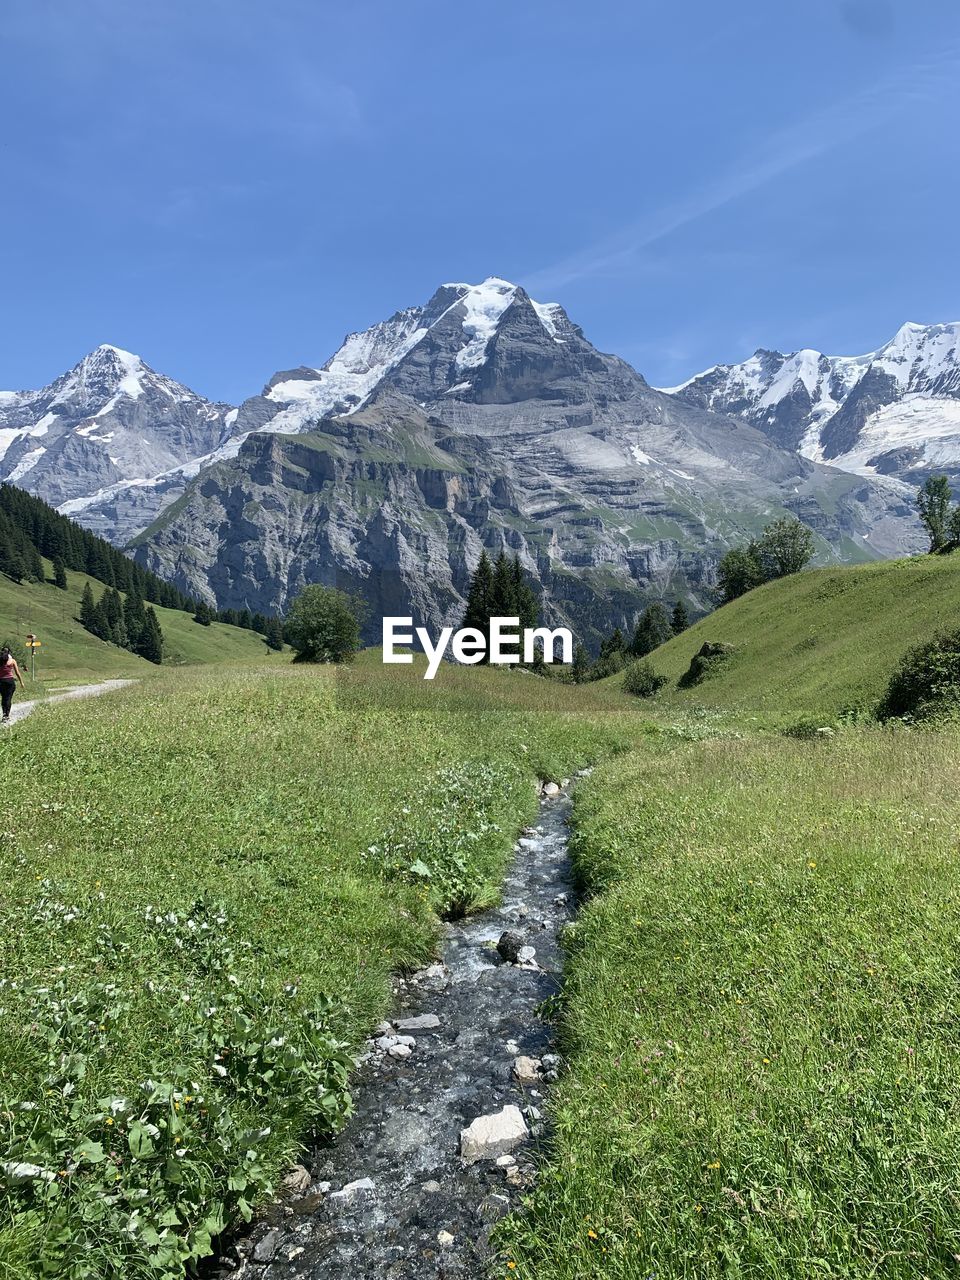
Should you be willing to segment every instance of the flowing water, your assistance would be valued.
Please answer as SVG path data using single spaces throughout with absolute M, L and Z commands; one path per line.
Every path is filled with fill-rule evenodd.
M 375 1042 L 356 1080 L 356 1114 L 336 1140 L 309 1153 L 299 1177 L 301 1185 L 276 1206 L 215 1270 L 218 1276 L 242 1274 L 264 1280 L 325 1280 L 333 1278 L 393 1280 L 484 1277 L 491 1255 L 489 1232 L 535 1177 L 533 1155 L 542 1124 L 543 1091 L 557 1064 L 551 1056 L 551 1029 L 539 1016 L 538 1005 L 560 989 L 559 928 L 570 918 L 572 897 L 568 843 L 569 796 L 563 792 L 542 802 L 538 822 L 520 837 L 498 908 L 447 926 L 441 962 L 399 983 L 391 1030 L 404 1034 L 396 1023 L 425 1015 L 433 1027 L 409 1029 L 415 1042 L 409 1056 L 396 1056 Z M 466 1164 L 460 1154 L 460 1131 L 475 1119 L 510 1105 L 520 1108 L 531 1133 L 510 1155 Z M 495 945 L 506 930 L 536 951 L 532 962 L 512 963 L 501 959 Z M 517 1057 L 544 1059 L 539 1073 L 521 1084 L 514 1067 Z

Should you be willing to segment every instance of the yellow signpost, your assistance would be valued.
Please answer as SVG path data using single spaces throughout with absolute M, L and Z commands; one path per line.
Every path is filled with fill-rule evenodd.
M 26 638 L 26 647 L 30 650 L 31 662 L 31 679 L 35 682 L 36 672 L 36 652 L 41 646 L 41 642 L 33 633 L 29 633 Z

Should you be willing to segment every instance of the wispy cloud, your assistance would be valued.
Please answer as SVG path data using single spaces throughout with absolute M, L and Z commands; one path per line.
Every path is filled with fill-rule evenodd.
M 622 228 L 618 233 L 524 277 L 522 283 L 533 292 L 553 291 L 577 280 L 607 276 L 638 265 L 644 251 L 685 226 L 765 186 L 781 176 L 849 142 L 892 119 L 907 106 L 931 100 L 945 87 L 956 90 L 960 51 L 954 47 L 938 57 L 920 62 L 895 76 L 888 77 L 823 109 L 817 110 L 772 135 L 763 148 L 681 200 L 658 209 Z

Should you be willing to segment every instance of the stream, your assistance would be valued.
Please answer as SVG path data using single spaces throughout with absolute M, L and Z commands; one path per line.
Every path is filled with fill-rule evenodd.
M 489 1270 L 491 1230 L 535 1179 L 534 1149 L 542 1132 L 543 1095 L 559 1064 L 552 1051 L 552 1029 L 538 1017 L 538 1005 L 559 990 L 561 958 L 557 932 L 571 917 L 573 898 L 568 846 L 569 795 L 565 790 L 542 800 L 538 819 L 518 840 L 499 907 L 446 925 L 441 961 L 397 983 L 392 1021 L 379 1027 L 355 1080 L 355 1114 L 334 1141 L 314 1148 L 286 1180 L 284 1195 L 214 1268 L 216 1277 L 245 1275 L 250 1280 L 326 1280 L 330 1278 L 409 1280 L 436 1277 L 478 1280 Z M 496 1120 L 473 1127 L 461 1148 L 461 1132 L 479 1118 L 496 1114 Z

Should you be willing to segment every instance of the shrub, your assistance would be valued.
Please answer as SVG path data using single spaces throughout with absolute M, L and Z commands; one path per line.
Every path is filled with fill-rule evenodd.
M 679 688 L 693 687 L 713 675 L 734 650 L 734 646 L 720 642 L 705 642 L 692 660 L 688 669 L 677 683 Z
M 960 630 L 937 635 L 932 640 L 908 650 L 894 673 L 877 711 L 880 720 L 902 717 L 927 719 L 960 711 Z
M 359 648 L 362 605 L 360 601 L 342 591 L 320 585 L 310 585 L 293 602 L 285 626 L 290 645 L 296 650 L 296 661 L 340 663 L 351 659 Z
M 654 696 L 667 682 L 667 678 L 657 673 L 646 659 L 632 663 L 626 670 L 623 682 L 623 687 L 626 692 L 638 697 L 647 698 Z

